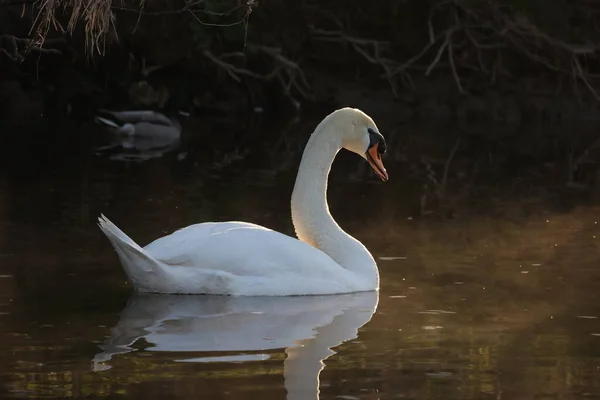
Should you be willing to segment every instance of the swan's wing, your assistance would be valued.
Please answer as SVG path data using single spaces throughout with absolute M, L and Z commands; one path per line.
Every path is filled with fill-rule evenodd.
M 169 265 L 190 266 L 198 266 L 194 264 L 197 254 L 204 254 L 209 256 L 217 254 L 207 247 L 210 236 L 221 235 L 232 229 L 240 228 L 244 228 L 260 230 L 270 230 L 264 227 L 246 222 L 229 221 L 219 223 L 211 222 L 195 224 L 178 230 L 169 235 L 157 239 L 144 247 L 151 255 Z M 233 244 L 232 241 L 225 236 L 229 244 Z
M 233 228 L 246 227 L 253 227 L 267 229 L 258 225 L 242 222 L 231 221 L 229 222 L 210 222 L 195 224 L 182 228 L 168 235 L 158 238 L 144 247 L 149 253 L 165 262 L 173 259 L 185 253 L 185 248 L 190 247 L 195 247 L 206 237 L 216 234 L 222 233 Z
M 227 222 L 223 223 L 207 223 L 192 225 L 157 240 L 144 247 L 152 256 L 168 265 L 218 271 L 240 276 L 251 276 L 255 277 L 281 275 L 279 274 L 293 275 L 309 273 L 316 278 L 320 275 L 328 276 L 333 271 L 343 269 L 322 251 L 291 237 L 258 225 L 240 222 Z

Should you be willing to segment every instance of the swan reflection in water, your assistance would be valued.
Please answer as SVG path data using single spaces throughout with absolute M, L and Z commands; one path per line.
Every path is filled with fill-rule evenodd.
M 111 135 L 109 138 L 109 143 L 94 149 L 96 155 L 101 156 L 105 156 L 114 161 L 137 161 L 139 162 L 161 157 L 167 153 L 178 149 L 180 142 L 180 136 L 137 136 Z
M 134 294 L 122 312 L 118 324 L 111 329 L 111 336 L 100 346 L 103 351 L 94 357 L 92 368 L 96 371 L 108 369 L 112 357 L 137 350 L 132 347 L 136 341 L 143 338 L 152 345 L 145 351 L 184 352 L 236 352 L 255 351 L 284 348 L 286 356 L 283 373 L 288 400 L 319 398 L 319 375 L 324 366 L 323 361 L 335 353 L 332 348 L 357 337 L 357 331 L 372 318 L 378 303 L 378 292 L 365 292 L 342 295 L 283 297 L 180 296 L 151 294 Z M 237 362 L 268 359 L 267 355 L 255 354 L 233 355 L 224 357 L 205 357 L 186 358 L 178 353 L 176 361 L 199 362 Z

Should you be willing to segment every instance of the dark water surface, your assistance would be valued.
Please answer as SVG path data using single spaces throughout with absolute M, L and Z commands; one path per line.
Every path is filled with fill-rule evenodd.
M 479 212 L 461 209 L 453 219 L 422 219 L 417 214 L 424 197 L 406 177 L 410 171 L 392 153 L 386 162 L 392 181 L 381 185 L 356 156 L 341 155 L 331 177 L 329 198 L 331 210 L 341 226 L 364 243 L 378 260 L 382 282 L 381 292 L 338 296 L 282 298 L 134 295 L 110 245 L 94 223 L 101 211 L 142 245 L 181 226 L 203 221 L 246 220 L 292 234 L 289 205 L 298 154 L 314 124 L 296 127 L 296 136 L 273 135 L 271 141 L 236 138 L 244 146 L 207 151 L 205 141 L 185 142 L 171 153 L 139 163 L 122 162 L 122 158 L 105 156 L 58 156 L 54 162 L 40 162 L 33 172 L 6 168 L 0 176 L 0 398 L 225 399 L 548 399 L 600 398 L 600 274 L 599 270 L 600 206 L 592 204 L 562 206 L 551 190 L 512 190 L 500 200 L 492 194 L 485 195 Z

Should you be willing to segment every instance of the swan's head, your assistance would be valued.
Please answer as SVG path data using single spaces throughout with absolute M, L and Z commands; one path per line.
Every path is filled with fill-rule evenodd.
M 134 125 L 130 123 L 125 123 L 120 127 L 119 132 L 126 135 L 132 136 L 135 134 L 136 130 Z
M 334 112 L 331 116 L 335 119 L 338 130 L 342 137 L 342 147 L 359 155 L 369 162 L 369 163 L 378 176 L 384 181 L 388 181 L 388 175 L 382 161 L 382 157 L 385 153 L 387 148 L 385 139 L 379 131 L 374 121 L 366 114 L 360 110 L 352 108 L 343 108 Z

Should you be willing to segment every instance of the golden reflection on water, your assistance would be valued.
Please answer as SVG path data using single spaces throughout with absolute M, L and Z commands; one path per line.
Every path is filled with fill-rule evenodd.
M 319 376 L 321 399 L 394 399 L 398 398 L 467 399 L 593 398 L 600 396 L 600 324 L 598 253 L 600 206 L 589 205 L 560 209 L 545 197 L 531 198 L 514 193 L 494 202 L 494 213 L 465 209 L 455 220 L 420 220 L 414 212 L 419 197 L 402 184 L 372 185 L 337 180 L 330 194 L 331 211 L 343 227 L 371 249 L 380 265 L 382 283 L 377 310 L 357 335 L 334 348 Z M 0 383 L 0 397 L 192 399 L 258 398 L 279 399 L 286 398 L 285 361 L 295 351 L 282 348 L 265 350 L 266 360 L 230 362 L 178 362 L 183 358 L 223 357 L 247 352 L 155 351 L 146 337 L 124 345 L 127 350 L 106 361 L 110 369 L 94 370 L 92 361 L 121 319 L 131 293 L 113 251 L 92 222 L 99 212 L 105 212 L 142 244 L 193 221 L 234 219 L 249 220 L 292 234 L 288 206 L 291 182 L 288 176 L 275 184 L 255 186 L 243 181 L 213 186 L 199 179 L 175 178 L 160 164 L 153 164 L 116 176 L 114 170 L 97 168 L 87 172 L 88 184 L 61 182 L 61 175 L 5 189 L 0 199 L 0 212 L 7 222 L 0 225 Z M 313 355 L 299 371 L 317 376 L 321 358 L 329 356 L 328 344 Z M 315 333 L 325 335 L 332 325 L 324 324 Z M 165 321 L 166 327 L 178 326 L 176 322 Z
M 535 213 L 521 222 L 492 218 L 442 222 L 388 221 L 381 217 L 358 235 L 380 259 L 382 282 L 379 306 L 371 321 L 361 329 L 358 339 L 342 344 L 326 362 L 320 377 L 322 399 L 343 395 L 363 398 L 377 388 L 380 398 L 517 398 L 574 396 L 599 393 L 600 339 L 599 307 L 597 303 L 598 275 L 594 248 L 598 226 L 590 215 L 598 215 L 599 208 L 584 207 L 563 213 Z M 102 311 L 71 310 L 46 317 L 35 309 L 33 322 L 27 304 L 11 306 L 3 295 L 2 307 L 11 314 L 1 316 L 3 378 L 10 395 L 37 395 L 47 397 L 73 397 L 121 395 L 127 397 L 162 398 L 169 395 L 192 399 L 203 393 L 211 398 L 241 397 L 260 394 L 261 398 L 283 398 L 285 391 L 282 377 L 284 353 L 273 350 L 270 360 L 235 363 L 182 363 L 174 361 L 180 354 L 165 352 L 141 351 L 114 356 L 112 369 L 94 373 L 89 363 L 118 317 L 119 306 Z M 97 254 L 116 275 L 118 264 L 107 254 Z M 3 278 L 0 282 L 6 292 L 15 291 L 13 279 Z M 125 289 L 114 293 L 122 298 L 128 297 Z M 146 348 L 149 344 L 135 343 L 133 348 Z M 33 257 L 27 263 L 37 263 Z

